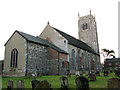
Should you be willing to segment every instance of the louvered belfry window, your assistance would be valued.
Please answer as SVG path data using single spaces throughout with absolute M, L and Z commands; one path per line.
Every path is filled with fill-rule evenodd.
M 18 52 L 16 48 L 14 48 L 11 52 L 11 58 L 10 67 L 17 67 L 18 54 Z

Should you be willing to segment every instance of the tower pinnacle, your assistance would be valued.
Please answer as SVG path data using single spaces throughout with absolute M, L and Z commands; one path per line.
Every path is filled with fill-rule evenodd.
M 79 11 L 78 13 L 78 17 L 80 17 Z
M 47 24 L 49 25 L 49 20 Z
M 91 8 L 90 10 L 90 16 L 91 14 Z

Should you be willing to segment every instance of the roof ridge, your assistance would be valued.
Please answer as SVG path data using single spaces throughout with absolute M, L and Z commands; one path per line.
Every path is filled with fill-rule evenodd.
M 59 52 L 61 52 L 66 54 L 68 53 L 55 45 L 51 43 L 46 40 L 39 37 L 36 37 L 32 35 L 19 31 L 16 30 L 15 32 L 17 32 L 28 41 L 35 42 L 33 43 L 43 44 L 56 50 Z M 38 39 L 37 40 L 37 41 L 34 40 Z M 33 40 L 32 41 L 32 39 L 33 39 Z
M 66 33 L 55 28 L 51 26 L 53 29 L 54 29 L 60 34 L 68 40 L 68 44 L 69 43 L 75 46 L 76 46 L 85 50 L 93 53 L 99 55 L 99 54 L 94 51 L 89 45 L 82 41 Z M 72 39 L 76 40 L 76 41 L 74 44 L 72 40 L 72 43 L 70 39 Z M 80 44 L 84 44 L 81 46 L 79 46 L 78 43 Z

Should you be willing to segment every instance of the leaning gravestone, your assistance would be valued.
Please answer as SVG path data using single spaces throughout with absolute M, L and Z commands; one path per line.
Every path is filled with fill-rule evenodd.
M 39 80 L 32 80 L 32 89 L 34 90 L 37 84 L 41 83 L 40 82 Z
M 90 81 L 96 81 L 96 75 L 95 74 L 91 72 L 89 75 Z
M 24 81 L 22 80 L 18 80 L 17 83 L 17 89 L 22 90 L 24 89 Z
M 7 90 L 12 90 L 13 88 L 13 81 L 12 80 L 8 80 L 7 85 Z
M 82 76 L 78 77 L 75 79 L 75 81 L 77 90 L 81 90 L 79 89 L 85 90 L 89 90 L 89 82 L 87 78 Z
M 69 89 L 68 88 L 69 85 L 68 84 L 68 79 L 64 76 L 63 76 L 61 77 L 60 78 L 61 84 L 61 88 Z
M 96 71 L 95 74 L 96 76 L 100 76 L 100 72 L 98 71 Z
M 44 80 L 42 81 L 36 85 L 35 89 L 33 90 L 44 90 L 45 89 L 50 90 L 51 88 L 51 84 L 46 80 Z
M 120 79 L 116 78 L 111 78 L 113 79 L 109 79 L 108 82 L 108 90 L 120 90 Z

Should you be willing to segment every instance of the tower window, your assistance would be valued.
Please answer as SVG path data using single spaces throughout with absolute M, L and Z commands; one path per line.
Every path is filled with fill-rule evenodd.
M 88 25 L 89 24 L 85 23 L 81 26 L 83 26 L 83 30 L 88 29 Z
M 11 52 L 11 58 L 10 67 L 17 67 L 17 62 L 18 56 L 18 52 L 16 48 L 14 48 Z

